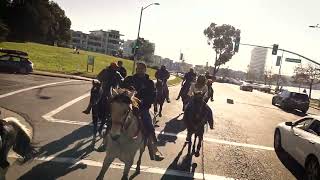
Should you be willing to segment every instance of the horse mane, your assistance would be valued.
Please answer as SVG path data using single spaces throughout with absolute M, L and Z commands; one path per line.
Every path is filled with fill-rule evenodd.
M 120 89 L 123 91 L 121 92 L 113 97 L 112 96 L 111 102 L 119 102 L 127 104 L 132 104 L 133 107 L 138 108 L 141 101 L 137 98 L 138 97 L 133 96 L 130 98 L 128 94 L 131 91 L 127 89 Z
M 30 129 L 28 129 L 25 125 L 21 123 L 19 119 L 12 117 L 8 117 L 4 119 L 3 120 L 9 123 L 11 123 L 20 128 L 25 135 L 27 135 L 27 136 L 30 140 L 31 142 L 32 137 L 32 133 Z

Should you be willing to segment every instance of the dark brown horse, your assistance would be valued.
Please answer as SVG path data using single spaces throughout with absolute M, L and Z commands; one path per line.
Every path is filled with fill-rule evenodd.
M 207 115 L 208 111 L 206 103 L 203 99 L 204 94 L 200 93 L 196 93 L 193 97 L 191 97 L 190 101 L 186 107 L 183 118 L 183 120 L 186 126 L 187 130 L 187 137 L 186 141 L 189 143 L 189 147 L 188 152 L 189 152 L 192 143 L 191 138 L 194 133 L 195 135 L 193 146 L 193 153 L 194 151 L 197 158 L 199 156 L 200 148 L 201 150 L 201 145 L 203 140 L 204 128 L 208 121 L 208 117 Z M 195 146 L 197 137 L 198 137 L 198 141 L 197 150 L 195 151 Z
M 156 98 L 154 104 L 154 113 L 156 116 L 158 112 L 159 117 L 162 117 L 162 108 L 166 98 L 165 87 L 165 82 L 159 79 L 158 79 L 156 83 Z M 158 110 L 158 104 L 159 106 L 159 113 Z

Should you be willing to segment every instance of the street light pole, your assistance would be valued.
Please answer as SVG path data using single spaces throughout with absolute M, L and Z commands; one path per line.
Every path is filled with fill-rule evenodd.
M 143 11 L 144 10 L 150 6 L 153 5 L 161 5 L 158 3 L 153 3 L 149 4 L 149 5 L 145 7 L 141 7 L 141 9 L 139 23 L 138 31 L 137 40 L 136 39 L 133 55 L 134 53 L 134 58 L 133 62 L 134 60 L 133 64 L 132 73 L 133 75 L 135 71 L 136 62 L 137 60 L 136 51 L 136 46 L 140 36 L 139 37 L 140 33 L 141 23 Z

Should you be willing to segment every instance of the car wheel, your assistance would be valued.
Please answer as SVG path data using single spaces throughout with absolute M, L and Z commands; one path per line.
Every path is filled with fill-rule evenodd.
M 316 180 L 320 179 L 320 167 L 318 161 L 315 157 L 311 157 L 306 163 L 305 170 L 305 178 L 303 179 L 310 180 Z
M 19 70 L 19 73 L 23 74 L 27 74 L 27 69 L 25 67 L 21 67 Z
M 274 145 L 275 151 L 279 152 L 283 151 L 282 145 L 281 142 L 281 137 L 280 130 L 278 129 L 276 129 L 274 136 Z

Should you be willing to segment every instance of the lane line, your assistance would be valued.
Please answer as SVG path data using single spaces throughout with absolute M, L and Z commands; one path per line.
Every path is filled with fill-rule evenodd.
M 90 96 L 90 93 L 87 93 L 83 95 L 64 104 L 56 109 L 42 116 L 42 117 L 46 119 L 45 117 L 49 117 L 49 118 L 54 116 L 56 114 L 60 112 L 68 107 L 89 96 Z
M 140 171 L 142 172 L 156 174 L 177 176 L 189 178 L 202 179 L 204 174 L 200 173 L 195 173 L 193 174 L 189 172 L 170 169 L 165 169 L 157 167 L 147 166 L 140 166 L 141 170 Z M 49 157 L 43 157 L 35 158 L 35 160 L 48 162 L 48 161 L 60 163 L 74 164 L 75 165 L 84 164 L 90 166 L 98 167 L 102 167 L 103 163 L 98 161 L 91 160 L 85 159 L 80 160 L 75 158 L 63 157 L 47 156 Z M 233 180 L 233 178 L 229 178 L 224 176 L 220 176 L 211 174 L 205 174 L 205 179 L 222 180 Z M 119 163 L 113 162 L 110 166 L 110 168 L 115 169 L 124 169 L 124 165 L 123 163 Z M 130 170 L 135 172 L 136 165 L 133 165 Z M 17 158 L 17 156 L 13 155 L 9 155 L 10 158 Z M 107 173 L 106 176 L 108 175 Z
M 51 83 L 44 84 L 36 86 L 33 86 L 31 87 L 18 90 L 4 94 L 0 95 L 0 99 L 6 97 L 16 94 L 27 91 L 40 88 L 53 85 L 61 84 L 71 82 L 80 81 L 78 80 L 70 80 L 66 81 L 63 81 Z
M 65 109 L 69 107 L 87 97 L 91 94 L 87 93 L 83 95 L 66 103 L 59 107 L 42 116 L 43 118 L 49 122 L 58 123 L 68 124 L 84 126 L 88 125 L 92 125 L 91 124 L 90 122 L 84 122 L 67 120 L 57 119 L 53 117 L 55 115 Z M 220 144 L 232 146 L 243 147 L 247 148 L 263 150 L 270 151 L 274 151 L 273 147 L 264 146 L 252 144 L 242 143 L 216 139 L 204 136 L 204 141 L 207 142 L 215 143 Z M 184 139 L 186 138 L 186 132 L 181 132 L 177 134 L 173 133 L 160 131 L 156 131 L 156 134 L 160 134 Z

